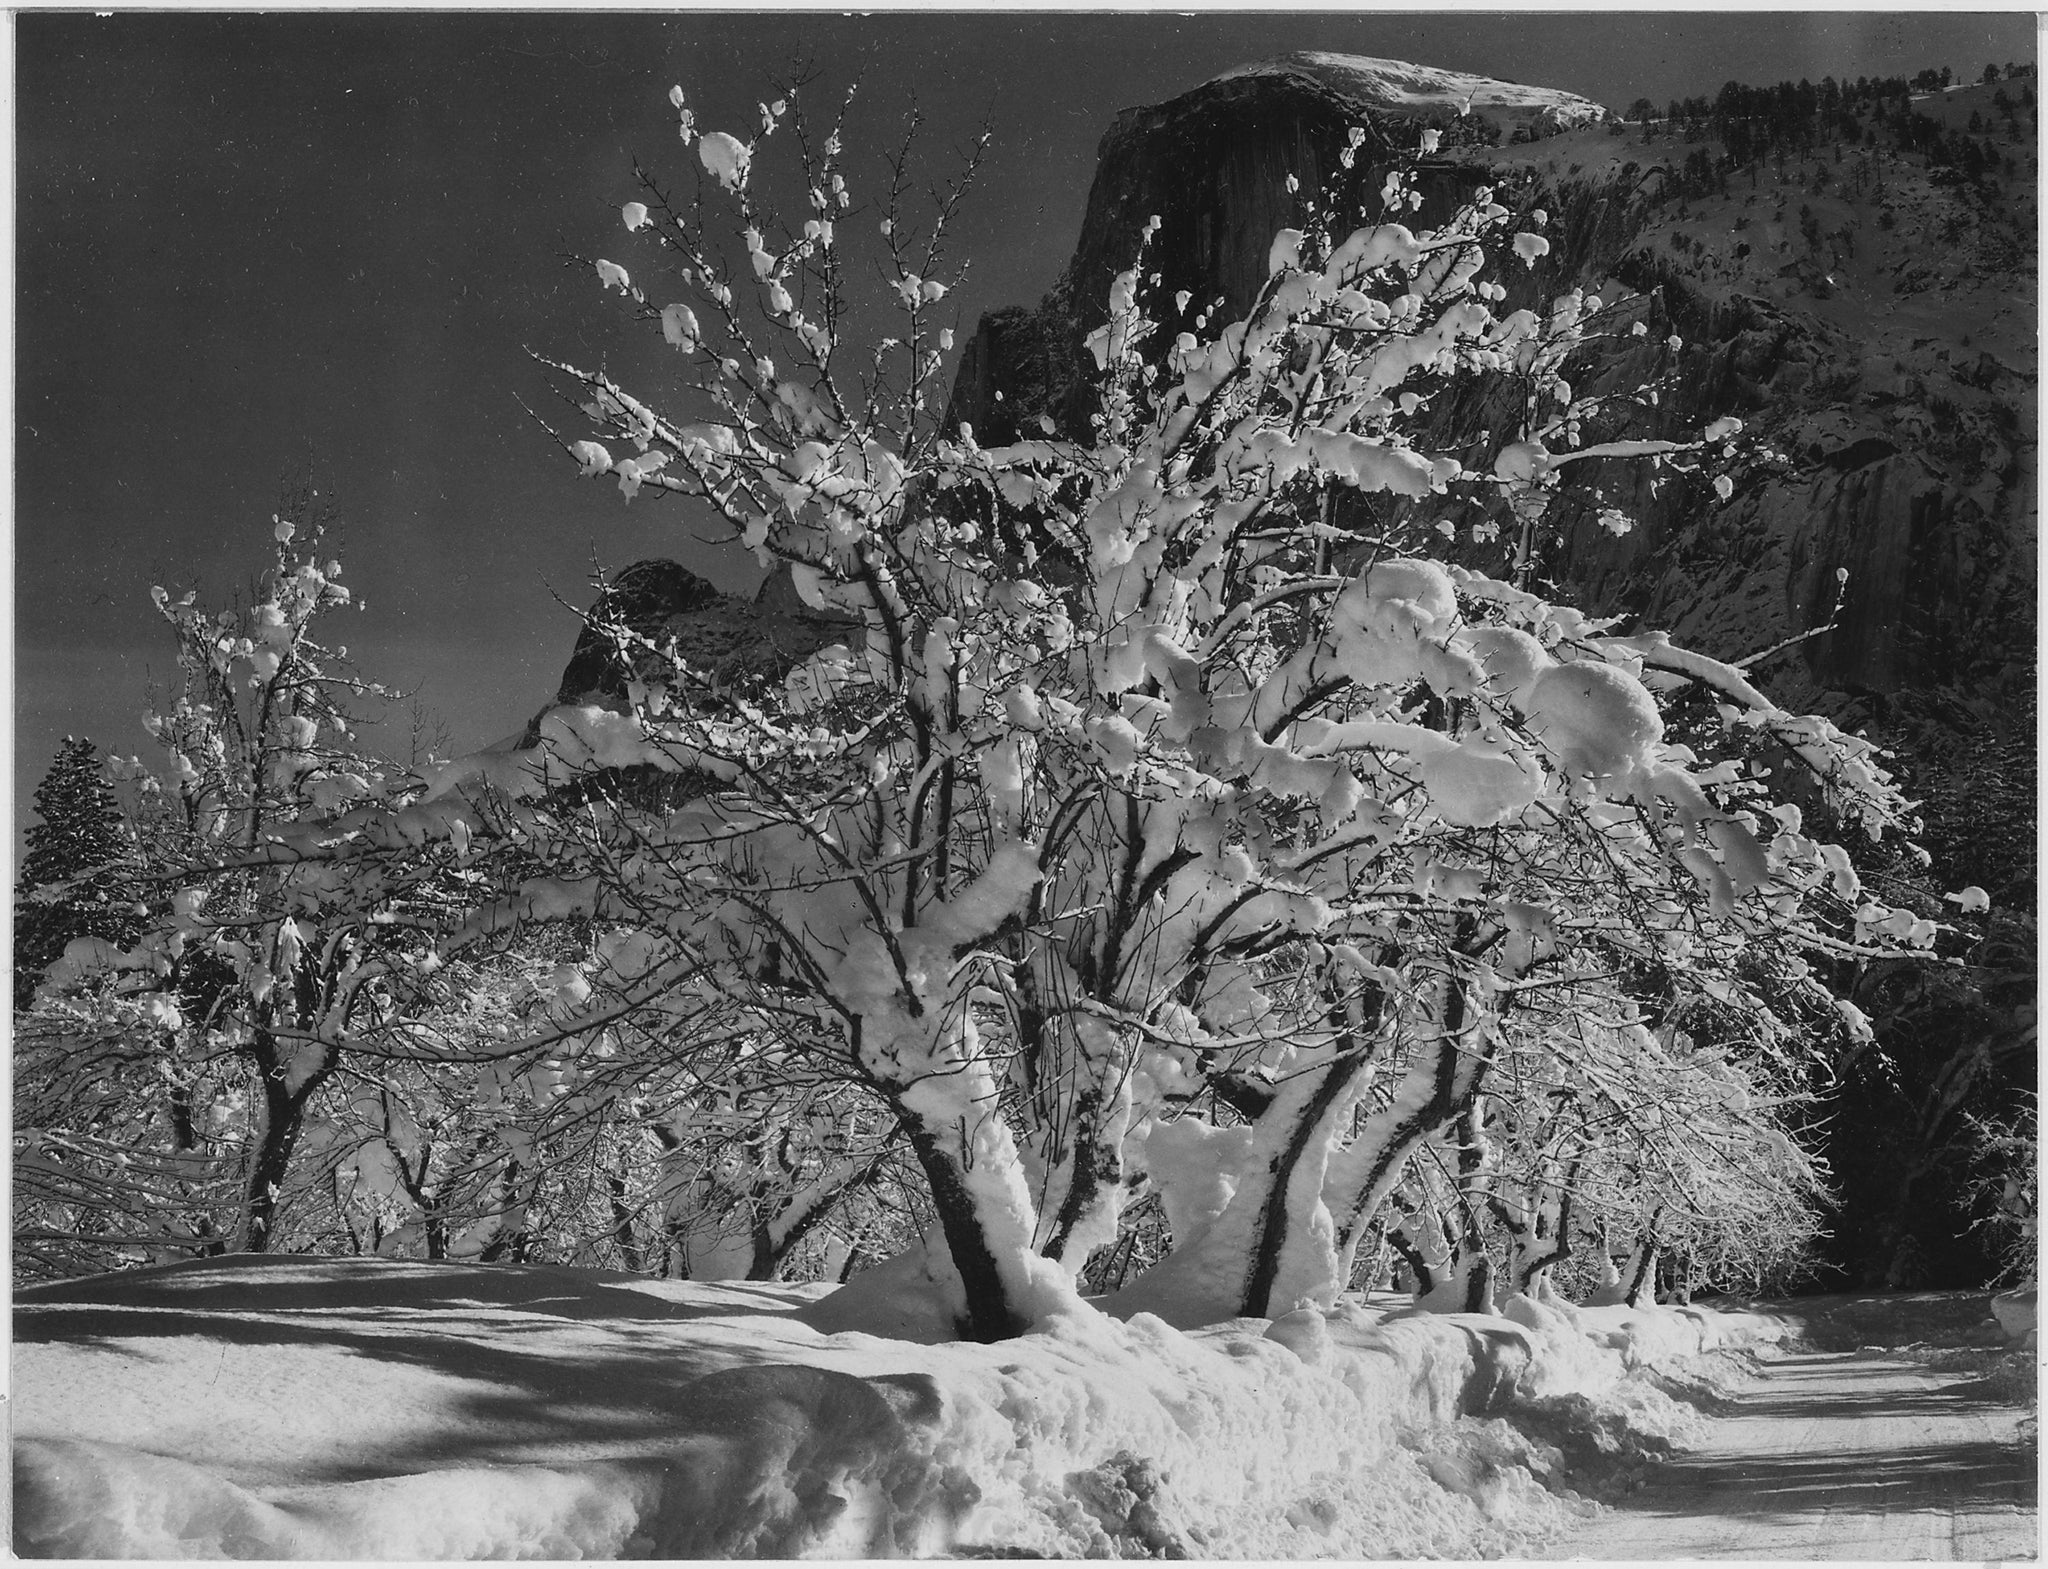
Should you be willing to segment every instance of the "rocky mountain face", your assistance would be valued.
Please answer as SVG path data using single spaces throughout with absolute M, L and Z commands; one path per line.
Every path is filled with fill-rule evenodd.
M 678 654 L 715 688 L 729 689 L 757 681 L 778 681 L 820 649 L 849 639 L 849 618 L 804 605 L 786 568 L 767 577 L 753 599 L 727 594 L 671 560 L 650 558 L 619 571 L 592 602 L 551 706 L 582 703 L 624 709 L 631 681 L 660 670 L 666 680 L 669 653 Z M 540 714 L 535 716 L 519 746 L 537 745 Z
M 1274 232 L 1301 219 L 1302 193 L 1326 193 L 1342 209 L 1357 211 L 1384 178 L 1389 162 L 1423 124 L 1436 129 L 1450 148 L 1504 135 L 1525 139 L 1604 118 L 1601 106 L 1573 95 L 1392 61 L 1304 52 L 1236 70 L 1168 104 L 1121 111 L 1105 136 L 1074 256 L 1048 299 L 1036 310 L 1015 307 L 988 313 L 964 348 L 948 418 L 970 420 L 984 446 L 1016 440 L 1023 422 L 1046 413 L 1062 424 L 1085 427 L 1084 338 L 1106 319 L 1109 281 L 1132 263 L 1148 218 L 1162 219 L 1147 254 L 1147 268 L 1161 274 L 1151 297 L 1168 339 L 1221 299 L 1223 321 L 1243 315 L 1266 276 L 1266 255 Z M 1448 162 L 1423 173 L 1423 187 L 1446 212 L 1466 183 Z M 1365 136 L 1357 153 L 1346 158 L 1350 129 L 1358 125 Z M 1183 289 L 1191 296 L 1183 307 L 1170 303 Z
M 1691 435 L 1731 413 L 1747 424 L 1735 495 L 1723 502 L 1702 479 L 1616 463 L 1578 464 L 1539 565 L 1556 592 L 1595 613 L 1640 620 L 1719 657 L 1748 660 L 1780 699 L 1863 729 L 1898 752 L 1897 767 L 1926 802 L 1931 892 L 1978 883 L 1995 901 L 1961 972 L 1859 977 L 1890 1057 L 1851 1072 L 1833 1142 L 1844 1195 L 1835 1262 L 1864 1280 L 1962 1279 L 1978 1266 L 1955 1234 L 1954 1189 L 1972 1178 L 1968 1118 L 1995 1112 L 2031 1081 L 2033 1044 L 2036 379 L 2033 139 L 2003 91 L 1987 84 L 1820 120 L 1817 132 L 1736 161 L 1701 127 L 1622 125 L 1570 96 L 1373 60 L 1296 55 L 1228 74 L 1165 105 L 1123 111 L 1106 134 L 1073 260 L 1044 302 L 986 315 L 965 351 L 947 415 L 993 446 L 1049 425 L 1079 435 L 1089 415 L 1084 337 L 1105 319 L 1108 281 L 1136 257 L 1142 225 L 1160 219 L 1143 263 L 1164 342 L 1220 297 L 1227 322 L 1253 299 L 1275 229 L 1303 223 L 1312 197 L 1336 212 L 1379 212 L 1376 192 L 1393 163 L 1417 167 L 1426 223 L 1482 183 L 1519 211 L 1544 208 L 1552 253 L 1513 278 L 1505 307 L 1539 306 L 1574 287 L 1598 294 L 1648 329 L 1574 375 L 1581 393 L 1661 382 L 1659 398 L 1627 435 Z M 1517 432 L 1514 411 L 1477 393 L 1437 406 L 1425 441 L 1479 469 Z M 1973 174 L 1925 154 L 1929 122 L 1968 147 Z M 1607 506 L 1636 520 L 1619 537 L 1598 521 Z M 1440 131 L 1440 152 L 1416 161 L 1421 127 Z
M 1453 141 L 1419 165 L 1427 218 L 1483 182 L 1548 212 L 1552 252 L 1528 274 L 1507 277 L 1511 304 L 1543 303 L 1574 285 L 1635 304 L 1651 332 L 1639 349 L 1605 358 L 1587 392 L 1666 376 L 1675 386 L 1637 434 L 1689 433 L 1734 413 L 1784 462 L 1759 466 L 1728 505 L 1708 505 L 1704 486 L 1611 464 L 1569 496 L 1546 565 L 1561 584 L 1604 612 L 1640 614 L 1727 657 L 1746 656 L 1827 622 L 1842 567 L 1850 580 L 1839 628 L 1781 662 L 1797 689 L 1786 697 L 1880 724 L 1899 694 L 1928 687 L 2032 686 L 2034 381 L 2031 177 L 2016 209 L 2003 192 L 1962 191 L 1897 155 L 1820 147 L 1794 166 L 1736 178 L 1730 190 L 1688 193 L 1675 171 L 1688 150 L 1594 118 L 1598 108 L 1557 93 L 1515 123 L 1533 139 L 1490 147 Z M 1123 111 L 1106 134 L 1074 258 L 1044 303 L 985 316 L 964 354 L 947 419 L 969 421 L 985 445 L 1012 439 L 1042 414 L 1075 430 L 1086 414 L 1084 336 L 1104 320 L 1109 279 L 1132 262 L 1147 217 L 1161 219 L 1145 261 L 1163 341 L 1219 297 L 1227 321 L 1251 303 L 1276 229 L 1303 221 L 1310 192 L 1357 213 L 1419 128 L 1484 115 L 1488 84 L 1389 62 L 1298 55 L 1231 73 L 1163 106 Z M 1437 439 L 1471 463 L 1513 436 L 1494 409 L 1470 401 L 1439 411 Z M 1621 538 L 1595 522 L 1597 489 L 1638 520 Z M 1339 164 L 1351 126 L 1367 131 L 1354 165 Z M 1540 90 L 1491 83 L 1492 95 L 1540 102 Z

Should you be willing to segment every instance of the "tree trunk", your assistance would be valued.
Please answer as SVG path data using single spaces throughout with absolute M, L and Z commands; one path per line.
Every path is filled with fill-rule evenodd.
M 751 1250 L 747 1269 L 743 1278 L 752 1281 L 774 1281 L 784 1249 L 778 1247 L 773 1227 L 764 1222 L 753 1226 L 750 1239 Z
M 1029 1330 L 1030 1322 L 997 1255 L 998 1243 L 990 1237 L 971 1184 L 962 1141 L 953 1131 L 930 1128 L 914 1112 L 904 1112 L 904 1125 L 913 1150 L 925 1174 L 946 1247 L 965 1297 L 956 1322 L 959 1333 L 967 1340 L 988 1343 L 1017 1337 Z
M 1446 1271 L 1429 1291 L 1418 1293 L 1417 1306 L 1431 1313 L 1490 1313 L 1495 1311 L 1494 1268 L 1490 1255 L 1483 1249 L 1467 1249 L 1459 1253 L 1450 1263 Z
M 1540 1275 L 1571 1256 L 1571 1225 L 1572 1195 L 1568 1188 L 1557 1200 L 1553 1218 L 1546 1219 L 1550 1212 L 1540 1210 L 1533 1234 L 1524 1240 L 1518 1237 L 1512 1278 L 1514 1289 L 1524 1294 L 1532 1292 Z
M 277 1207 L 303 1125 L 304 1111 L 311 1097 L 333 1072 L 338 1057 L 330 1048 L 315 1071 L 296 1088 L 290 1086 L 274 1040 L 266 1034 L 258 1036 L 255 1051 L 265 1108 L 263 1130 L 245 1189 L 242 1224 L 235 1251 L 261 1253 L 269 1251 L 273 1241 Z
M 1103 974 L 1100 958 L 1091 958 L 1079 974 L 1059 950 L 1022 953 L 1014 969 L 1016 1018 L 1020 1049 L 1015 1074 L 1029 1128 L 1024 1143 L 1039 1214 L 1036 1239 L 1039 1252 L 1077 1277 L 1097 1247 L 1114 1242 L 1127 1191 L 1123 1146 L 1131 1117 L 1130 1078 L 1134 1053 L 1129 1037 L 1105 1020 L 1067 1007 L 1050 1008 L 1046 1000 L 1087 994 Z
M 386 1143 L 398 1171 L 404 1191 L 419 1213 L 426 1254 L 428 1260 L 445 1260 L 448 1256 L 448 1217 L 427 1185 L 433 1150 L 422 1141 L 415 1166 L 408 1163 L 402 1151 L 391 1144 L 387 1132 Z
M 497 1183 L 500 1199 L 499 1228 L 478 1254 L 480 1262 L 527 1263 L 531 1239 L 526 1223 L 527 1206 L 519 1197 L 518 1186 L 523 1167 L 517 1158 L 508 1156 Z
M 1044 1236 L 1039 1251 L 1077 1275 L 1097 1247 L 1114 1239 L 1126 1192 L 1123 1141 L 1130 1128 L 1129 1074 L 1118 1071 L 1107 1084 L 1099 1076 L 1073 1101 L 1064 1150 L 1056 1151 L 1048 1166 L 1046 1194 L 1051 1210 L 1042 1225 Z
M 1325 980 L 1326 1017 L 1333 1030 L 1326 1062 L 1297 1072 L 1272 1091 L 1253 1119 L 1252 1144 L 1238 1174 L 1238 1187 L 1221 1213 L 1193 1239 L 1175 1238 L 1175 1251 L 1118 1298 L 1131 1311 L 1159 1311 L 1173 1323 L 1198 1317 L 1277 1316 L 1305 1301 L 1329 1306 L 1347 1283 L 1349 1259 L 1339 1251 L 1336 1228 L 1324 1196 L 1334 1148 L 1371 1081 L 1388 998 L 1376 982 L 1348 995 L 1333 975 Z
M 624 1177 L 613 1173 L 608 1179 L 609 1203 L 613 1229 L 613 1240 L 619 1251 L 623 1266 L 630 1273 L 642 1273 L 645 1266 L 644 1256 L 635 1235 L 633 1214 L 625 1202 L 627 1187 Z
M 1510 1240 L 1508 1274 L 1511 1289 L 1524 1295 L 1534 1292 L 1539 1275 L 1571 1256 L 1574 1196 L 1585 1156 L 1575 1153 L 1559 1174 L 1547 1156 L 1534 1180 L 1528 1208 L 1519 1209 L 1495 1195 L 1489 1195 L 1489 1205 Z
M 1041 1217 L 1032 1200 L 1022 1152 L 999 1109 L 1000 1087 L 976 1043 L 972 1014 L 964 1006 L 940 1017 L 924 1009 L 910 1029 L 869 1037 L 857 1019 L 854 1054 L 891 1107 L 926 1180 L 946 1251 L 944 1260 L 930 1249 L 929 1260 L 948 1287 L 955 1331 L 966 1339 L 986 1343 L 1017 1337 L 1045 1314 L 1081 1306 L 1075 1283 L 1062 1266 L 1037 1254 L 1035 1243 Z
M 783 1207 L 768 1219 L 755 1224 L 751 1238 L 751 1254 L 746 1279 L 764 1281 L 777 1279 L 781 1265 L 807 1236 L 853 1192 L 876 1180 L 885 1164 L 880 1154 L 864 1163 L 845 1159 L 804 1188 L 784 1195 Z
M 178 1083 L 171 1088 L 169 1100 L 169 1111 L 175 1149 L 182 1153 L 196 1149 L 197 1141 L 190 1085 Z M 167 1046 L 175 1037 L 166 1037 Z
M 662 1229 L 664 1242 L 662 1272 L 663 1278 L 685 1280 L 690 1278 L 688 1255 L 688 1229 L 686 1223 L 674 1218 L 665 1218 Z
M 1122 1316 L 1148 1311 L 1182 1328 L 1240 1315 L 1265 1316 L 1291 1311 L 1304 1298 L 1328 1305 L 1344 1284 L 1330 1214 L 1323 1201 L 1325 1171 L 1333 1145 L 1365 1085 L 1370 1052 L 1354 1047 L 1317 1068 L 1297 1072 L 1280 1088 L 1255 1124 L 1236 1189 L 1221 1212 L 1191 1238 L 1178 1238 L 1167 1257 L 1113 1297 L 1111 1310 Z
M 1362 1091 L 1370 1055 L 1356 1048 L 1314 1078 L 1295 1115 L 1285 1117 L 1286 1093 L 1277 1097 L 1273 1110 L 1283 1114 L 1283 1123 L 1264 1172 L 1255 1232 L 1252 1239 L 1241 1312 L 1255 1317 L 1293 1310 L 1294 1300 L 1280 1301 L 1276 1295 L 1293 1295 L 1305 1273 L 1290 1255 L 1298 1253 L 1304 1242 L 1331 1254 L 1329 1276 L 1337 1290 L 1344 1285 L 1331 1243 L 1334 1229 L 1314 1226 L 1315 1212 L 1323 1208 L 1322 1197 L 1332 1139 Z
M 302 1123 L 304 1102 L 273 1088 L 273 1082 L 267 1075 L 264 1081 L 265 1124 L 245 1189 L 243 1222 L 236 1251 L 259 1253 L 270 1251 L 278 1201 Z
M 1419 1243 L 1408 1232 L 1404 1224 L 1397 1223 L 1386 1228 L 1384 1233 L 1388 1241 L 1408 1269 L 1413 1283 L 1411 1294 L 1418 1300 L 1432 1293 L 1439 1285 L 1437 1265 Z
M 1624 1301 L 1630 1306 L 1641 1306 L 1655 1301 L 1655 1284 L 1660 1251 L 1654 1235 L 1648 1235 L 1639 1243 L 1626 1278 Z
M 1349 1261 L 1366 1223 L 1392 1193 L 1410 1156 L 1428 1139 L 1451 1124 L 1478 1094 L 1490 1059 L 1475 1040 L 1468 1041 L 1468 1002 L 1465 982 L 1455 975 L 1447 977 L 1443 1014 L 1436 1039 L 1419 1046 L 1388 1105 L 1368 1118 L 1351 1146 L 1332 1161 L 1324 1190 L 1337 1223 L 1337 1243 L 1342 1259 Z

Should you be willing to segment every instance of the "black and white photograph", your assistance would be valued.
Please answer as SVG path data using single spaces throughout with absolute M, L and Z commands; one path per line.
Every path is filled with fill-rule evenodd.
M 14 1556 L 111 1560 L 1039 1559 L 1768 1561 L 2038 1559 L 2038 16 L 2022 10 L 896 8 L 41 10 L 12 12 L 12 837 L 6 1414 Z

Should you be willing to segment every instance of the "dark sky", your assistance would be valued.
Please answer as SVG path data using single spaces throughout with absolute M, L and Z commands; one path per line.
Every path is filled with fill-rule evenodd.
M 892 143 L 913 93 L 937 150 L 964 143 L 986 117 L 995 146 L 958 235 L 974 271 L 953 297 L 964 330 L 988 306 L 1036 301 L 1071 251 L 1100 137 L 1120 107 L 1163 101 L 1234 65 L 1303 47 L 1383 55 L 1562 88 L 1614 105 L 1715 92 L 1723 82 L 1893 74 L 2034 57 L 2030 13 L 1344 13 L 818 14 L 23 14 L 16 19 L 15 819 L 65 732 L 148 755 L 138 715 L 169 645 L 146 597 L 153 582 L 221 597 L 262 567 L 282 474 L 307 463 L 344 516 L 347 579 L 369 607 L 342 634 L 365 672 L 417 690 L 466 750 L 513 732 L 552 691 L 577 629 L 556 596 L 582 603 L 592 565 L 669 554 L 731 588 L 752 584 L 751 562 L 700 545 L 679 508 L 579 480 L 520 409 L 552 396 L 527 347 L 596 363 L 632 340 L 619 311 L 564 254 L 633 256 L 617 217 L 636 156 L 685 183 L 690 173 L 666 93 L 682 84 L 704 128 L 751 134 L 754 104 L 798 55 L 823 69 L 813 104 L 858 72 L 863 84 L 850 145 L 868 153 Z

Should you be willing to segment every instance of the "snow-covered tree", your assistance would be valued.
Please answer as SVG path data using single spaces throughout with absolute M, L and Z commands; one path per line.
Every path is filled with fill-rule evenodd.
M 141 890 L 129 943 L 89 937 L 73 941 L 49 973 L 52 992 L 101 999 L 156 1035 L 157 1075 L 175 1097 L 204 1082 L 220 1098 L 192 1115 L 223 1114 L 246 1135 L 239 1159 L 244 1199 L 233 1229 L 238 1249 L 268 1249 L 307 1112 L 359 1029 L 379 1022 L 367 987 L 385 968 L 381 955 L 421 943 L 413 928 L 434 904 L 439 858 L 338 859 L 330 825 L 349 803 L 383 797 L 389 781 L 358 743 L 352 705 L 384 694 L 317 637 L 319 623 L 351 604 L 338 561 L 320 558 L 322 516 L 309 486 L 270 523 L 275 557 L 249 604 L 211 610 L 157 587 L 152 599 L 174 635 L 176 682 L 144 719 L 169 761 L 160 772 L 131 757 L 109 766 L 134 791 Z M 226 1060 L 244 1065 L 245 1080 L 231 1083 L 217 1069 Z
M 92 937 L 118 942 L 130 927 L 133 891 L 124 886 L 124 876 L 132 870 L 133 845 L 98 751 L 90 740 L 67 736 L 34 794 L 33 807 L 40 820 L 28 826 L 14 924 L 14 996 L 17 1013 L 27 1008 L 45 972 L 74 938 Z
M 1191 1321 L 1329 1300 L 1416 1157 L 1477 1111 L 1522 1019 L 1606 999 L 1626 1078 L 1687 1055 L 1686 1014 L 1710 1001 L 1777 1050 L 1808 1050 L 1744 966 L 1766 950 L 1793 991 L 1823 997 L 1815 963 L 1926 947 L 1934 927 L 1866 900 L 1847 851 L 1804 834 L 1800 807 L 1773 795 L 1785 777 L 1871 837 L 1899 828 L 1906 810 L 1870 745 L 1774 705 L 1739 669 L 1545 601 L 1517 580 L 1561 469 L 1597 457 L 1696 467 L 1731 429 L 1691 442 L 1590 440 L 1559 368 L 1586 338 L 1596 303 L 1570 294 L 1548 311 L 1504 310 L 1491 259 L 1542 255 L 1541 215 L 1514 215 L 1486 190 L 1433 232 L 1404 225 L 1418 199 L 1395 174 L 1374 214 L 1336 214 L 1274 238 L 1267 282 L 1246 317 L 1154 343 L 1142 254 L 1111 285 L 1092 424 L 992 448 L 936 423 L 953 184 L 914 222 L 907 155 L 894 158 L 880 209 L 854 207 L 838 127 L 816 141 L 793 92 L 763 106 L 757 134 L 703 133 L 674 93 L 700 189 L 686 200 L 649 175 L 622 220 L 647 262 L 591 264 L 677 367 L 660 410 L 606 372 L 550 361 L 588 424 L 557 439 L 584 475 L 705 505 L 849 634 L 781 682 L 722 682 L 615 627 L 638 673 L 625 711 L 566 706 L 543 717 L 535 750 L 465 759 L 432 780 L 423 807 L 505 795 L 531 814 L 546 871 L 513 897 L 523 919 L 572 914 L 658 934 L 663 954 L 644 996 L 685 987 L 780 1023 L 789 1053 L 880 1102 L 922 1171 L 939 1235 L 928 1263 L 964 1334 L 995 1339 L 1078 1303 L 1073 1279 L 1140 1191 L 1161 1196 L 1175 1247 L 1113 1303 Z M 1429 402 L 1473 380 L 1532 373 L 1542 410 L 1479 450 L 1431 451 L 1415 439 Z M 1393 529 L 1346 497 L 1479 507 L 1473 546 L 1505 538 L 1504 577 L 1436 556 L 1436 527 Z M 892 330 L 863 358 L 844 341 L 860 276 L 853 224 L 877 227 Z M 558 786 L 612 768 L 692 775 L 699 783 L 671 808 Z M 794 142 L 805 215 L 784 223 L 757 194 L 773 136 Z M 1586 1055 L 1554 1027 L 1544 1048 L 1568 1064 Z
M 1424 1305 L 1474 1311 L 1511 1292 L 1539 1291 L 1552 1274 L 1599 1282 L 1609 1248 L 1674 1260 L 1693 1286 L 1752 1286 L 1797 1260 L 1816 1232 L 1825 1195 L 1817 1167 L 1795 1137 L 1814 1096 L 1799 1080 L 1801 1052 L 1749 1051 L 1668 1025 L 1653 1032 L 1624 997 L 1579 996 L 1554 1009 L 1535 996 L 1523 1012 L 1503 1018 L 1504 1036 L 1484 1088 L 1442 1133 L 1422 1146 L 1374 1229 L 1384 1245 L 1362 1255 L 1373 1279 L 1390 1261 L 1404 1264 Z
M 324 1219 L 308 1196 L 294 1233 L 346 1238 L 343 1249 L 412 1256 L 575 1262 L 687 1278 L 766 1278 L 821 1262 L 845 1219 L 838 1212 L 895 1172 L 892 1130 L 871 1105 L 851 1103 L 839 1078 L 820 1075 L 778 1039 L 774 1021 L 746 1015 L 716 991 L 690 985 L 695 963 L 669 964 L 657 933 L 530 918 L 531 881 L 482 902 L 441 932 L 432 958 L 383 980 L 384 1023 L 361 1030 L 308 1114 L 302 1191 L 319 1186 L 332 1197 Z
M 224 1250 L 234 1234 L 243 1190 L 236 1163 L 246 1146 L 243 1075 L 235 1065 L 181 1056 L 148 997 L 127 996 L 106 980 L 75 995 L 42 998 L 15 1019 L 11 1049 L 13 1090 L 12 1233 L 14 1270 L 22 1280 L 96 1273 L 140 1262 L 166 1262 Z

